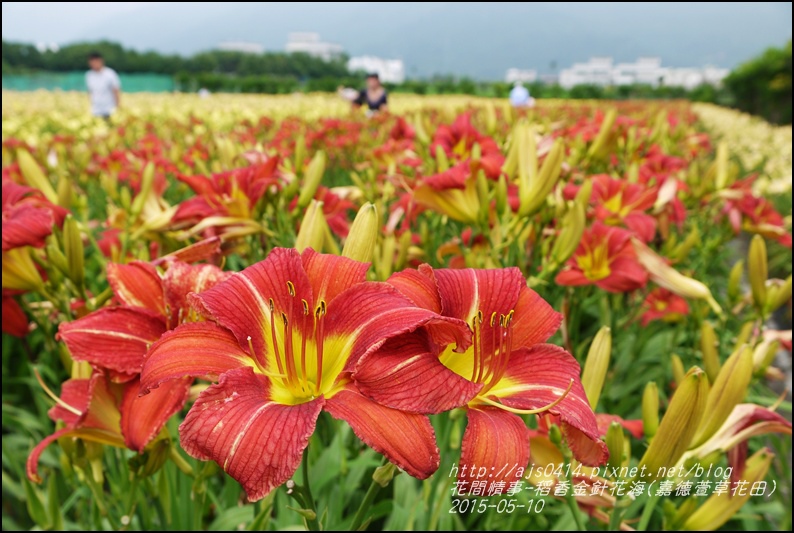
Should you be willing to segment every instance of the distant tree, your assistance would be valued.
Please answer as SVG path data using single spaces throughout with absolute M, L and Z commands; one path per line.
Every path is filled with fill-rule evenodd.
M 732 94 L 735 107 L 743 111 L 759 115 L 773 123 L 782 124 L 791 124 L 792 120 L 792 42 L 790 39 L 787 44 L 780 48 L 769 48 L 761 55 L 737 67 L 724 81 L 724 85 Z

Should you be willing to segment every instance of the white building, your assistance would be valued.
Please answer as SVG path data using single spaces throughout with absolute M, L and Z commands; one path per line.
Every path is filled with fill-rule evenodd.
M 660 57 L 642 57 L 633 63 L 622 63 L 614 64 L 611 57 L 593 57 L 586 63 L 577 63 L 567 69 L 563 69 L 560 74 L 559 81 L 561 86 L 568 89 L 577 85 L 588 84 L 604 86 L 642 84 L 657 87 L 661 85 L 691 89 L 703 83 L 719 85 L 730 70 L 708 66 L 701 68 L 678 68 L 662 67 Z
M 321 41 L 319 33 L 309 32 L 293 32 L 288 34 L 288 41 L 285 48 L 286 52 L 290 53 L 301 52 L 328 61 L 337 57 L 343 53 L 343 48 L 340 44 L 325 42 Z
M 665 68 L 661 66 L 661 58 L 657 57 L 640 57 L 633 63 L 620 63 L 615 65 L 612 76 L 612 84 L 617 85 L 624 85 L 641 84 L 650 85 L 655 87 L 659 85 L 669 69 Z
M 716 85 L 720 85 L 725 77 L 729 74 L 730 70 L 711 66 L 707 66 L 702 68 L 670 68 L 663 81 L 664 86 L 683 87 L 690 90 L 702 84 Z
M 260 54 L 264 52 L 264 46 L 258 43 L 241 41 L 226 41 L 221 43 L 217 46 L 218 50 L 225 51 L 243 52 L 244 53 Z
M 538 79 L 538 75 L 536 70 L 527 70 L 515 68 L 511 68 L 507 70 L 505 77 L 505 82 L 508 83 L 522 82 L 527 83 L 533 83 Z
M 347 65 L 348 70 L 352 72 L 358 71 L 373 72 L 378 74 L 379 78 L 382 82 L 398 84 L 403 83 L 405 79 L 405 69 L 403 61 L 399 59 L 385 59 L 373 56 L 359 56 L 350 58 Z
M 570 88 L 577 85 L 587 84 L 604 85 L 608 85 L 612 83 L 613 70 L 613 59 L 610 57 L 593 57 L 586 63 L 576 63 L 571 67 L 567 69 L 563 69 L 560 73 L 559 84 L 565 88 Z

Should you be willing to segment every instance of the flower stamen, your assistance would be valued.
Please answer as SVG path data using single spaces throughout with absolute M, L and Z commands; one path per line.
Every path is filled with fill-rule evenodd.
M 34 367 L 33 370 L 36 378 L 39 384 L 47 395 L 52 399 L 60 406 L 73 414 L 77 416 L 82 416 L 82 412 L 68 404 L 55 394 L 44 382 L 37 368 Z
M 574 379 L 570 379 L 569 384 L 563 394 L 551 403 L 543 407 L 536 409 L 529 409 L 529 410 L 513 408 L 485 397 L 479 397 L 478 400 L 491 406 L 499 408 L 512 413 L 522 415 L 527 414 L 534 415 L 541 414 L 555 407 L 565 399 L 570 392 L 574 384 Z

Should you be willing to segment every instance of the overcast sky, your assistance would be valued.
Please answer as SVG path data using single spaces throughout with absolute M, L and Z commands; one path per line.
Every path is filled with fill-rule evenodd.
M 701 66 L 708 64 L 731 68 L 763 51 L 766 47 L 783 45 L 791 36 L 792 2 L 673 2 L 624 3 L 614 2 L 463 3 L 429 2 L 387 3 L 323 2 L 222 2 L 188 3 L 164 2 L 68 3 L 2 2 L 2 37 L 7 40 L 49 44 L 64 44 L 77 41 L 109 39 L 135 49 L 187 54 L 216 47 L 221 41 L 240 40 L 259 43 L 269 50 L 283 50 L 289 31 L 318 31 L 323 39 L 341 44 L 350 55 L 373 55 L 404 59 L 409 74 L 453 73 L 500 79 L 507 67 L 546 69 L 555 64 L 559 69 L 594 55 L 612 55 L 616 61 L 631 61 L 640 56 L 659 56 L 666 66 Z

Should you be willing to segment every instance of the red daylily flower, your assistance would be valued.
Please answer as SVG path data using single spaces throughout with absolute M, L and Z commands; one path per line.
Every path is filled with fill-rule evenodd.
M 149 263 L 135 261 L 127 265 L 108 263 L 108 280 L 116 298 L 121 305 L 103 308 L 75 321 L 60 324 L 57 338 L 64 341 L 76 361 L 88 361 L 93 366 L 111 371 L 115 381 L 125 381 L 133 379 L 140 373 L 147 348 L 161 337 L 163 333 L 194 317 L 186 299 L 189 293 L 205 290 L 228 278 L 232 273 L 223 272 L 215 265 L 190 265 L 177 261 L 168 262 L 168 270 L 162 275 Z
M 685 299 L 677 295 L 666 289 L 660 287 L 651 291 L 647 296 L 643 304 L 646 309 L 641 318 L 643 327 L 648 325 L 651 321 L 658 320 L 662 320 L 666 322 L 674 322 L 679 320 L 689 313 L 689 306 Z
M 633 247 L 631 243 L 632 233 L 623 229 L 612 227 L 597 222 L 584 232 L 581 243 L 562 271 L 557 276 L 555 280 L 556 284 L 575 286 L 593 284 L 609 292 L 628 292 L 643 287 L 647 283 L 648 275 L 638 261 Z
M 592 178 L 593 184 L 591 202 L 594 206 L 596 219 L 612 226 L 624 226 L 628 228 L 644 242 L 652 241 L 656 231 L 656 219 L 645 212 L 653 206 L 657 196 L 656 190 L 639 184 L 617 179 L 613 179 L 607 175 L 597 175 Z
M 192 316 L 186 300 L 189 293 L 211 287 L 231 275 L 212 265 L 192 265 L 170 260 L 168 269 L 162 277 L 151 264 L 137 261 L 128 265 L 108 264 L 108 279 L 120 306 L 103 308 L 75 321 L 60 324 L 57 338 L 65 342 L 74 360 L 90 362 L 96 370 L 92 379 L 73 379 L 65 382 L 59 404 L 49 412 L 52 419 L 65 421 L 66 426 L 38 444 L 28 459 L 28 475 L 33 481 L 38 479 L 36 472 L 39 454 L 53 441 L 65 436 L 79 437 L 105 444 L 129 448 L 140 453 L 157 435 L 170 417 L 184 406 L 192 379 L 185 378 L 172 381 L 151 394 L 142 397 L 139 376 L 146 351 L 164 332 Z
M 681 462 L 691 457 L 698 458 L 706 457 L 716 452 L 727 452 L 729 465 L 733 468 L 731 476 L 734 481 L 740 479 L 743 473 L 748 453 L 748 439 L 754 436 L 776 433 L 791 435 L 792 431 L 792 423 L 770 408 L 766 408 L 753 404 L 738 404 L 717 432 L 699 447 L 689 451 L 682 457 Z
M 58 439 L 70 437 L 133 450 L 142 453 L 148 444 L 158 435 L 168 419 L 182 407 L 187 399 L 189 384 L 188 380 L 173 381 L 152 395 L 140 396 L 140 383 L 138 379 L 121 384 L 112 383 L 103 372 L 96 371 L 90 379 L 70 379 L 63 384 L 61 395 L 56 404 L 48 413 L 52 420 L 65 422 L 65 426 L 44 439 L 37 445 L 28 457 L 27 466 L 27 477 L 35 482 L 41 482 L 38 472 L 39 457 L 46 447 Z
M 361 440 L 413 476 L 423 479 L 435 472 L 440 461 L 429 419 L 379 405 L 361 394 L 352 375 L 357 361 L 395 336 L 428 326 L 441 337 L 463 338 L 465 325 L 418 307 L 387 283 L 364 282 L 367 264 L 306 249 L 301 255 L 294 249 L 275 248 L 267 258 L 205 292 L 192 296 L 193 307 L 214 321 L 180 326 L 152 346 L 142 373 L 143 388 L 151 389 L 169 380 L 189 376 L 219 380 L 201 394 L 180 427 L 181 445 L 193 458 L 215 461 L 244 487 L 251 501 L 260 499 L 293 476 L 322 409 L 349 423 Z
M 394 125 L 389 134 L 389 138 L 395 141 L 405 140 L 412 141 L 416 138 L 416 133 L 415 128 L 408 123 L 403 117 L 398 116 Z
M 425 178 L 417 187 L 414 192 L 414 199 L 421 205 L 431 208 L 456 220 L 466 223 L 477 223 L 480 209 L 480 201 L 477 191 L 475 176 L 471 173 L 468 163 L 460 163 L 441 173 Z
M 43 247 L 45 243 L 45 238 L 51 234 L 53 224 L 61 226 L 68 211 L 61 207 L 53 204 L 37 189 L 18 184 L 8 179 L 2 179 L 2 251 L 23 246 Z
M 657 144 L 650 146 L 639 169 L 639 177 L 642 183 L 660 185 L 668 178 L 682 171 L 687 168 L 687 162 L 682 158 L 665 154 Z
M 498 179 L 505 159 L 496 143 L 491 137 L 481 134 L 471 123 L 470 113 L 463 113 L 457 117 L 453 124 L 449 126 L 445 125 L 440 126 L 436 131 L 430 148 L 431 154 L 435 154 L 438 147 L 442 148 L 446 154 L 454 162 L 462 162 L 469 163 L 471 154 L 474 144 L 479 144 L 482 156 L 478 162 L 471 162 L 471 173 L 475 175 L 480 168 L 489 179 Z
M 21 338 L 27 335 L 29 328 L 29 323 L 27 317 L 17 301 L 13 297 L 23 291 L 2 289 L 2 332 Z
M 196 223 L 207 217 L 217 216 L 250 219 L 253 209 L 270 186 L 280 186 L 281 180 L 277 172 L 279 157 L 272 157 L 261 163 L 216 174 L 209 177 L 177 175 L 177 178 L 190 186 L 198 196 L 182 202 L 173 218 L 173 222 L 187 222 Z
M 416 304 L 470 325 L 471 345 L 454 345 L 431 330 L 397 337 L 386 342 L 380 349 L 359 361 L 354 376 L 361 391 L 378 402 L 398 409 L 426 413 L 438 413 L 457 407 L 466 406 L 468 423 L 462 442 L 461 465 L 481 465 L 498 474 L 481 481 L 492 483 L 515 481 L 516 469 L 505 472 L 503 465 L 514 465 L 523 470 L 529 460 L 529 430 L 518 414 L 538 414 L 547 412 L 558 416 L 564 434 L 576 458 L 586 465 L 603 464 L 608 454 L 605 444 L 600 440 L 598 426 L 580 381 L 580 367 L 574 358 L 562 348 L 544 343 L 559 327 L 562 317 L 528 286 L 519 269 L 472 270 L 433 269 L 424 264 L 419 270 L 400 272 L 388 280 Z M 466 487 L 477 479 L 476 472 L 460 471 L 460 479 Z
M 752 186 L 757 176 L 754 175 L 734 183 L 722 194 L 726 199 L 723 211 L 728 217 L 733 229 L 736 234 L 742 229 L 752 233 L 757 233 L 769 238 L 774 239 L 784 246 L 791 248 L 792 244 L 792 236 L 785 228 L 785 222 L 782 216 L 777 212 L 772 204 L 767 199 L 755 196 L 752 191 Z

